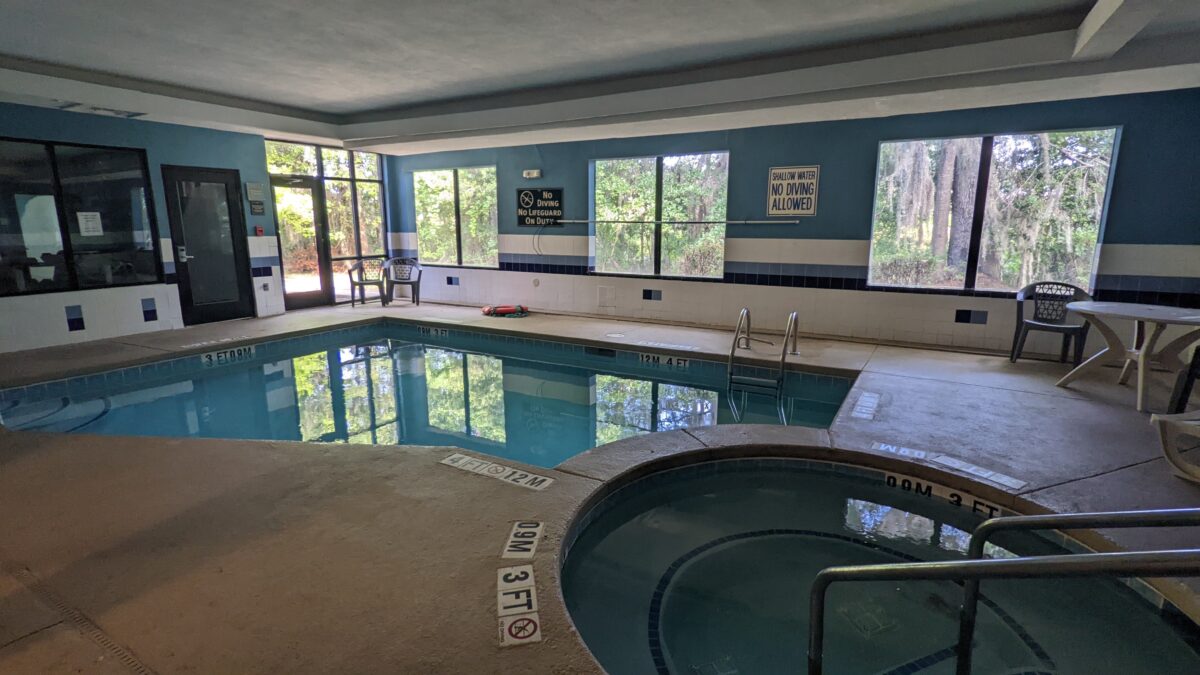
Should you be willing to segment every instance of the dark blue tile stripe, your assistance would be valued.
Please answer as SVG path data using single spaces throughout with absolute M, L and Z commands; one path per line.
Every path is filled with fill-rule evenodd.
M 536 263 L 526 263 L 506 262 L 501 260 L 499 264 L 499 270 L 506 271 L 551 274 L 582 275 L 588 274 L 591 270 L 587 265 L 571 265 Z
M 499 263 L 520 264 L 534 264 L 557 265 L 573 267 L 587 267 L 591 265 L 592 259 L 584 255 L 560 255 L 526 254 L 499 253 Z
M 682 280 L 704 283 L 720 282 L 745 285 L 868 291 L 992 298 L 1012 298 L 1012 292 L 980 289 L 946 289 L 874 286 L 868 284 L 868 267 L 855 266 L 727 261 L 721 278 L 686 278 Z M 1165 277 L 1102 275 L 1097 277 L 1096 300 L 1130 302 L 1194 308 L 1200 308 L 1200 277 Z M 521 254 L 501 254 L 499 265 L 501 271 L 553 274 L 584 275 L 596 273 L 594 259 L 582 256 L 544 256 Z M 982 317 L 976 317 L 969 322 L 983 323 Z M 632 275 L 644 278 L 656 278 L 650 276 Z

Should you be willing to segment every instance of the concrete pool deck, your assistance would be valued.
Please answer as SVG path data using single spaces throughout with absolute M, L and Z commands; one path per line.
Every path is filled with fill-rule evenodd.
M 527 468 L 556 481 L 544 491 L 532 491 L 439 464 L 453 449 L 0 432 L 0 672 L 173 673 L 239 672 L 599 673 L 566 615 L 558 586 L 559 545 L 578 509 L 615 477 L 633 475 L 650 462 L 765 454 L 854 462 L 966 489 L 983 499 L 1024 512 L 1200 506 L 1200 487 L 1173 477 L 1162 458 L 1154 430 L 1110 368 L 1065 390 L 1053 384 L 1069 367 L 1063 364 L 832 340 L 803 339 L 794 364 L 861 373 L 830 431 L 764 426 L 722 426 L 661 433 L 614 443 L 572 458 L 554 469 Z M 390 318 L 724 359 L 732 336 L 726 331 L 568 316 L 537 315 L 519 320 L 483 318 L 472 308 L 396 305 L 386 308 L 330 308 L 0 356 L 0 388 L 302 332 Z M 496 569 L 524 562 L 500 559 L 500 551 L 515 520 L 543 520 L 546 530 L 534 559 L 543 642 L 503 649 L 497 642 Z M 1100 550 L 1195 547 L 1200 533 L 1165 529 L 1080 534 L 1080 540 Z M 929 460 L 901 461 L 887 446 L 941 455 L 1005 474 L 1025 483 L 1018 489 L 976 480 L 968 473 Z M 1192 617 L 1200 617 L 1200 584 L 1162 581 L 1155 586 Z M 872 420 L 849 415 L 862 393 L 879 395 Z M 1157 380 L 1150 408 L 1161 407 L 1167 385 Z M 777 359 L 764 347 L 757 358 Z

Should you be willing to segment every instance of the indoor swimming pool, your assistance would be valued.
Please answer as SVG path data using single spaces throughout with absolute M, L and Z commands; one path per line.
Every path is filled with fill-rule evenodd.
M 789 370 L 781 401 L 769 394 L 727 393 L 725 363 L 659 355 L 650 349 L 663 345 L 632 344 L 625 351 L 456 330 L 390 322 L 238 347 L 211 346 L 212 351 L 136 367 L 0 391 L 0 423 L 14 430 L 130 435 L 454 446 L 547 468 L 594 446 L 645 433 L 736 422 L 780 424 L 829 427 L 849 389 L 850 378 Z
M 810 588 L 816 574 L 828 566 L 963 559 L 973 529 L 989 511 L 933 498 L 891 486 L 878 471 L 800 460 L 767 459 L 708 462 L 653 474 L 617 489 L 584 514 L 567 540 L 562 575 L 564 598 L 575 625 L 600 664 L 612 675 L 643 673 L 710 675 L 790 673 L 805 672 Z M 1195 627 L 1186 630 L 1121 582 L 1099 579 L 984 581 L 974 644 L 974 673 L 1063 675 L 1200 673 Z M 954 673 L 961 586 L 948 582 L 834 583 L 826 597 L 825 672 L 882 675 Z M 990 558 L 1065 553 L 1059 546 L 1031 533 L 1006 533 L 984 550 Z

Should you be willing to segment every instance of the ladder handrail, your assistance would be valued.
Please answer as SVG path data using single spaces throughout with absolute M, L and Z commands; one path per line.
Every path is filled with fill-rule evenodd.
M 780 369 L 782 374 L 786 366 L 786 359 L 789 354 L 797 354 L 797 338 L 798 312 L 794 311 L 789 316 L 784 335 L 780 358 Z M 789 339 L 790 337 L 791 350 L 788 349 Z
M 1035 556 L 998 560 L 981 559 L 985 545 L 991 535 L 1004 530 L 1069 529 L 1100 527 L 1130 528 L 1135 527 L 1200 526 L 1200 508 L 1191 508 L 999 517 L 982 522 L 973 532 L 968 549 L 968 560 L 952 561 L 829 567 L 817 575 L 810 597 L 809 674 L 819 675 L 822 670 L 825 590 L 835 581 L 868 580 L 910 580 L 933 579 L 964 581 L 964 593 L 960 616 L 957 675 L 970 675 L 972 644 L 979 592 L 979 581 L 985 578 L 1046 578 L 1052 576 L 1200 576 L 1200 549 L 1165 551 L 1105 553 Z M 1148 562 L 1158 566 L 1165 559 L 1177 561 L 1181 558 L 1190 561 L 1183 564 L 1184 571 L 1143 571 L 1134 565 Z M 1077 561 L 1093 571 L 1064 574 L 1059 568 L 1073 570 L 1068 561 Z M 1024 574 L 1021 570 L 1043 570 L 1046 565 L 1033 565 L 1039 561 L 1053 563 L 1049 568 L 1053 573 Z M 947 574 L 939 577 L 928 574 Z
M 749 349 L 751 315 L 748 307 L 743 307 L 740 312 L 739 316 L 735 329 L 733 344 L 730 351 L 730 365 L 732 366 L 734 353 L 737 348 Z M 745 327 L 745 334 L 743 339 L 742 333 L 743 324 Z
M 1009 530 L 1158 527 L 1177 526 L 1200 526 L 1200 508 L 1142 510 L 1011 516 L 997 517 L 986 520 L 976 527 L 971 537 L 968 549 L 968 557 L 974 559 L 981 558 L 988 539 L 997 532 Z
M 1180 509 L 1166 509 L 1015 516 L 992 518 L 985 521 L 975 528 L 969 543 L 967 557 L 974 560 L 982 559 L 986 543 L 992 535 L 1002 531 L 1053 529 L 1159 527 L 1178 526 L 1200 526 L 1200 508 L 1184 508 Z M 972 646 L 977 616 L 977 603 L 979 580 L 966 580 L 964 587 L 964 603 L 960 611 L 959 637 L 957 646 L 958 660 L 957 675 L 969 675 L 971 668 Z
M 892 581 L 915 580 L 950 581 L 993 579 L 1022 579 L 1108 576 L 1113 577 L 1142 576 L 1200 576 L 1200 548 L 1159 551 L 1054 555 L 1001 559 L 946 561 L 830 567 L 817 574 L 810 593 L 810 625 L 808 659 L 808 675 L 821 675 L 823 667 L 823 651 L 825 598 L 828 587 L 837 581 Z

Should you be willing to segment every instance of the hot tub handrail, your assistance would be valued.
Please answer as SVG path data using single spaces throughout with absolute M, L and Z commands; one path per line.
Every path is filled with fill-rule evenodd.
M 992 518 L 978 525 L 972 534 L 968 548 L 967 558 L 973 560 L 983 559 L 985 546 L 991 536 L 1001 531 L 1023 531 L 1053 529 L 1166 527 L 1177 526 L 1200 526 L 1200 508 L 1182 508 L 1178 509 L 1165 509 L 1012 516 Z M 977 616 L 979 579 L 968 579 L 964 585 L 964 603 L 960 611 L 959 635 L 957 644 L 958 664 L 957 675 L 970 675 L 972 651 L 970 647 L 973 640 Z
M 808 658 L 808 675 L 821 675 L 823 667 L 824 616 L 826 591 L 832 583 L 840 581 L 895 581 L 910 580 L 955 581 L 991 579 L 1014 579 L 1148 576 L 1158 577 L 1177 576 L 1200 576 L 1200 548 L 1156 551 L 1054 555 L 1000 559 L 946 561 L 830 567 L 821 571 L 814 581 L 810 594 L 810 616 Z M 975 598 L 964 597 L 964 602 L 977 600 L 977 590 Z

